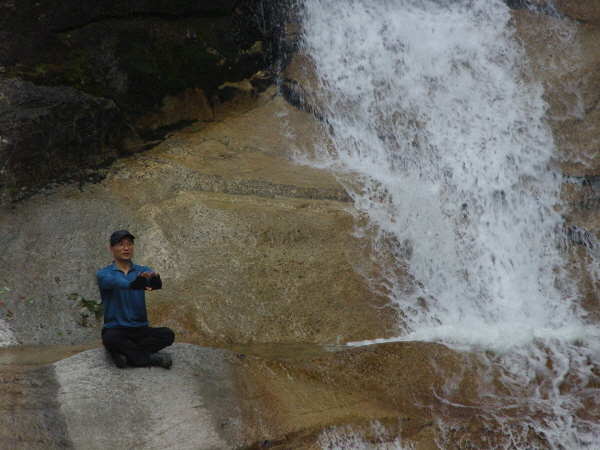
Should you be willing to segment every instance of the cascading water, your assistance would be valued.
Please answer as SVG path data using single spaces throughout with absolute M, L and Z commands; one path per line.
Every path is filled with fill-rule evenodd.
M 586 389 L 592 366 L 600 357 L 600 336 L 595 325 L 587 323 L 576 289 L 565 271 L 565 248 L 559 198 L 560 178 L 550 165 L 555 150 L 551 131 L 544 119 L 546 108 L 541 85 L 527 81 L 526 55 L 513 36 L 508 6 L 497 0 L 301 0 L 298 6 L 304 29 L 304 50 L 316 64 L 318 105 L 334 145 L 318 147 L 310 163 L 333 170 L 351 193 L 358 210 L 367 216 L 376 251 L 393 248 L 382 278 L 374 288 L 384 292 L 399 310 L 403 329 L 397 340 L 435 341 L 461 351 L 479 352 L 491 367 L 502 368 L 501 385 L 511 393 L 500 401 L 491 389 L 487 397 L 506 405 L 520 404 L 525 425 L 518 432 L 493 413 L 487 415 L 505 431 L 506 439 L 500 448 L 528 448 L 527 429 L 542 435 L 548 448 L 600 448 L 600 426 L 581 412 L 584 399 L 596 402 L 595 391 Z M 396 276 L 397 268 L 406 268 L 412 277 L 411 283 Z M 575 386 L 570 393 L 561 392 L 560 385 L 568 377 Z

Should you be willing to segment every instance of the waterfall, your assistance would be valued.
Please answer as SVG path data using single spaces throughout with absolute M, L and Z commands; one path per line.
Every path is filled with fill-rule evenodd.
M 576 286 L 566 271 L 567 244 L 564 235 L 559 194 L 561 178 L 551 166 L 555 151 L 552 133 L 546 121 L 542 85 L 529 80 L 526 54 L 514 36 L 508 7 L 500 0 L 301 0 L 298 8 L 304 26 L 303 50 L 313 60 L 318 80 L 316 104 L 333 144 L 311 148 L 310 164 L 332 170 L 352 195 L 357 211 L 368 220 L 364 232 L 372 236 L 374 249 L 382 262 L 381 279 L 372 280 L 373 289 L 386 295 L 399 312 L 398 339 L 438 342 L 460 351 L 480 353 L 490 366 L 503 368 L 502 384 L 511 394 L 502 400 L 491 390 L 488 396 L 505 405 L 515 401 L 532 414 L 523 418 L 527 428 L 545 436 L 551 448 L 600 447 L 600 426 L 578 415 L 583 397 L 596 398 L 586 387 L 592 364 L 600 359 L 600 336 L 595 325 L 587 322 Z M 488 418 L 500 424 L 513 448 L 526 448 L 526 440 L 491 412 Z M 561 393 L 560 384 L 568 377 L 578 380 L 572 394 Z

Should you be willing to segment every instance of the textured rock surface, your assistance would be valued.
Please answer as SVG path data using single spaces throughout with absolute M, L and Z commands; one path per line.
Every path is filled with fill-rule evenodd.
M 94 169 L 125 153 L 145 148 L 136 139 L 132 127 L 151 143 L 157 139 L 153 132 L 158 128 L 175 126 L 181 121 L 212 120 L 222 112 L 222 105 L 233 99 L 231 85 L 250 78 L 259 71 L 267 70 L 279 55 L 282 17 L 278 3 L 269 1 L 193 1 L 77 2 L 37 2 L 36 1 L 0 2 L 0 77 L 3 81 L 0 97 L 8 111 L 0 111 L 0 186 L 19 189 L 33 185 L 37 187 L 63 173 L 82 180 L 82 169 Z M 264 90 L 264 74 L 244 92 L 252 94 Z M 34 96 L 41 99 L 39 112 L 32 111 L 30 104 Z M 105 129 L 113 129 L 113 135 L 105 136 Z M 40 86 L 37 90 L 21 80 Z M 97 111 L 102 103 L 103 116 Z M 60 153 L 63 159 L 51 157 Z
M 136 135 L 124 121 L 121 113 L 112 101 L 87 95 L 73 88 L 37 86 L 17 79 L 0 79 L 0 186 L 17 186 L 38 185 L 50 179 L 56 179 L 69 172 L 78 172 L 80 177 L 85 175 L 85 169 L 112 161 L 125 152 L 127 138 L 133 145 Z
M 384 300 L 372 294 L 362 274 L 371 270 L 366 240 L 353 237 L 352 202 L 330 174 L 292 163 L 290 154 L 314 133 L 315 121 L 287 105 L 280 96 L 271 99 L 272 92 L 265 92 L 263 106 L 243 115 L 231 116 L 196 132 L 178 133 L 151 151 L 114 165 L 101 184 L 56 187 L 11 207 L 6 205 L 0 216 L 1 284 L 11 290 L 2 295 L 0 317 L 9 323 L 16 339 L 27 344 L 75 343 L 98 338 L 98 325 L 82 327 L 77 305 L 66 296 L 76 292 L 89 299 L 98 297 L 94 273 L 110 261 L 107 240 L 113 229 L 128 228 L 138 237 L 135 260 L 153 267 L 163 275 L 164 289 L 148 295 L 152 322 L 172 326 L 180 337 L 190 342 L 213 345 L 240 342 L 295 342 L 326 343 L 374 338 L 393 333 L 395 312 L 384 307 Z
M 112 98 L 123 108 L 131 112 L 153 110 L 166 93 L 173 94 L 192 88 L 213 91 L 226 81 L 240 81 L 268 65 L 277 46 L 268 44 L 263 49 L 259 43 L 274 44 L 278 31 L 274 2 L 224 1 L 175 1 L 95 2 L 83 1 L 76 4 L 66 1 L 48 3 L 26 0 L 19 2 L 3 2 L 0 6 L 0 63 L 5 76 L 22 77 L 41 85 L 65 85 L 75 87 L 87 93 Z
M 411 343 L 385 344 L 327 354 L 317 345 L 395 335 L 395 315 L 382 298 L 372 293 L 363 275 L 375 275 L 368 254 L 368 237 L 355 237 L 352 202 L 330 174 L 293 163 L 294 150 L 310 144 L 322 126 L 268 90 L 251 99 L 256 108 L 244 114 L 222 115 L 215 123 L 199 123 L 173 135 L 151 151 L 114 164 L 101 184 L 54 186 L 21 203 L 6 204 L 0 215 L 0 285 L 11 288 L 0 297 L 3 339 L 40 344 L 89 342 L 98 338 L 98 322 L 82 327 L 77 307 L 65 296 L 76 291 L 89 298 L 97 295 L 93 273 L 108 261 L 106 237 L 115 228 L 128 227 L 138 236 L 136 261 L 153 266 L 163 274 L 165 289 L 148 295 L 151 321 L 175 328 L 179 341 L 230 347 L 247 356 L 183 345 L 173 347 L 177 365 L 170 371 L 128 369 L 116 371 L 101 348 L 57 363 L 53 370 L 28 371 L 18 367 L 3 373 L 3 436 L 17 448 L 53 448 L 65 448 L 104 438 L 90 437 L 93 414 L 107 405 L 93 401 L 81 406 L 81 395 L 109 395 L 120 406 L 124 397 L 161 384 L 177 404 L 152 404 L 167 413 L 163 417 L 126 415 L 120 423 L 112 419 L 122 412 L 105 408 L 103 421 L 107 428 L 143 423 L 177 439 L 177 426 L 162 428 L 171 416 L 182 415 L 181 434 L 196 433 L 195 423 L 202 423 L 207 443 L 232 442 L 246 448 L 318 449 L 321 430 L 333 425 L 370 430 L 368 424 L 375 419 L 387 433 L 374 431 L 365 440 L 391 442 L 399 435 L 420 450 L 435 449 L 442 432 L 431 417 L 440 410 L 448 420 L 444 438 L 462 448 L 493 448 L 497 432 L 478 417 L 480 388 L 477 355 L 462 355 L 435 344 Z M 598 73 L 597 27 L 574 11 L 584 11 L 586 2 L 556 2 L 573 19 L 520 9 L 513 12 L 518 35 L 532 61 L 533 75 L 544 83 L 551 125 L 561 154 L 556 167 L 570 178 L 564 183 L 565 213 L 569 226 L 579 226 L 592 244 L 600 233 L 596 149 Z M 593 319 L 597 319 L 598 282 L 588 268 L 590 245 L 574 250 L 570 269 L 580 281 Z M 302 95 L 310 95 L 310 65 L 300 57 L 286 74 L 289 97 L 302 104 Z M 171 377 L 178 383 L 189 381 L 183 388 L 184 397 L 170 389 Z M 135 440 L 147 448 L 166 440 L 152 433 L 153 440 Z M 115 392 L 95 377 L 99 372 L 107 375 Z M 224 414 L 235 419 L 219 430 L 218 422 Z M 506 426 L 519 431 L 519 421 L 508 416 Z M 225 395 L 224 405 L 216 405 L 214 395 Z M 130 438 L 118 433 L 113 438 L 124 444 Z M 137 386 L 137 374 L 143 374 L 144 387 Z M 563 38 L 572 35 L 574 44 L 565 45 Z M 569 393 L 568 378 L 559 388 Z M 507 398 L 507 415 L 514 409 Z
M 410 343 L 386 344 L 297 359 L 259 358 L 224 350 L 177 343 L 164 350 L 173 356 L 174 364 L 171 369 L 126 367 L 122 370 L 115 367 L 109 354 L 102 348 L 88 350 L 42 368 L 10 370 L 0 367 L 0 381 L 3 385 L 0 415 L 3 449 L 68 449 L 81 450 L 121 448 L 196 450 L 234 448 L 317 449 L 319 437 L 324 427 L 351 424 L 367 427 L 375 420 L 381 430 L 388 430 L 391 436 L 401 436 L 403 443 L 414 443 L 417 450 L 433 449 L 440 435 L 430 413 L 437 408 L 447 408 L 434 396 L 444 385 L 442 367 L 451 373 L 470 363 L 469 359 L 436 344 Z M 471 417 L 459 412 L 456 423 L 477 433 L 480 427 Z M 473 385 L 466 382 L 457 393 L 464 401 Z
M 548 116 L 559 154 L 557 159 L 560 170 L 566 175 L 575 176 L 598 175 L 600 159 L 598 152 L 600 145 L 597 131 L 600 124 L 600 54 L 597 50 L 600 43 L 600 28 L 587 23 L 580 23 L 568 18 L 551 16 L 530 11 L 521 10 L 513 12 L 519 37 L 525 41 L 527 54 L 531 61 L 532 75 L 544 84 L 545 98 L 549 105 Z
M 87 351 L 54 364 L 57 382 L 60 387 L 57 394 L 61 413 L 64 417 L 73 449 L 139 448 L 144 449 L 211 449 L 238 448 L 243 442 L 241 415 L 238 398 L 234 390 L 232 367 L 236 362 L 234 354 L 224 350 L 203 348 L 184 344 L 177 344 L 165 350 L 173 356 L 175 363 L 171 369 L 126 367 L 120 370 L 114 366 L 108 353 L 102 348 Z
M 8 450 L 56 450 L 72 448 L 65 420 L 59 410 L 60 406 L 57 396 L 59 386 L 54 375 L 54 367 L 46 366 L 33 369 L 19 368 L 4 369 L 0 370 L 0 440 L 2 448 Z
M 557 0 L 553 2 L 553 4 L 559 12 L 573 19 L 587 23 L 590 23 L 596 26 L 600 26 L 600 5 L 597 1 L 579 0 Z
M 569 2 L 558 1 L 555 5 L 561 16 L 523 10 L 513 12 L 518 37 L 522 39 L 531 62 L 532 76 L 543 83 L 548 109 L 547 116 L 554 135 L 557 151 L 555 166 L 564 177 L 562 194 L 565 204 L 562 210 L 571 239 L 582 245 L 572 253 L 569 268 L 573 278 L 579 280 L 580 290 L 585 294 L 583 305 L 594 320 L 600 319 L 600 313 L 597 306 L 600 298 L 600 288 L 594 266 L 590 264 L 590 253 L 599 256 L 600 247 L 598 240 L 600 233 L 599 211 L 600 139 L 600 54 L 600 29 L 598 19 L 600 11 L 596 2 L 577 1 Z

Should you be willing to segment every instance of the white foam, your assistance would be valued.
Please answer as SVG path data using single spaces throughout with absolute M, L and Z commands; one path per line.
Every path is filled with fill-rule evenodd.
M 364 431 L 353 429 L 350 427 L 333 427 L 323 432 L 318 438 L 318 442 L 324 449 L 331 450 L 408 450 L 415 448 L 411 445 L 403 444 L 399 437 L 390 436 L 384 427 L 378 422 L 373 422 L 369 428 L 370 439 L 366 438 Z
M 509 16 L 501 2 L 472 2 L 471 10 L 457 2 L 441 7 L 439 2 L 336 2 L 323 0 L 307 15 L 311 28 L 305 39 L 327 93 L 327 120 L 332 126 L 337 146 L 334 154 L 321 152 L 320 158 L 336 171 L 361 175 L 363 190 L 353 192 L 358 207 L 366 212 L 382 234 L 393 234 L 397 241 L 411 245 L 410 273 L 427 289 L 411 299 L 399 295 L 392 298 L 400 307 L 418 310 L 417 299 L 425 293 L 435 304 L 427 313 L 408 318 L 410 331 L 437 324 L 486 329 L 490 326 L 530 326 L 533 319 L 542 327 L 578 324 L 578 313 L 572 291 L 557 292 L 554 273 L 563 265 L 556 231 L 561 225 L 561 218 L 555 211 L 559 181 L 549 167 L 554 148 L 551 134 L 543 119 L 545 107 L 540 86 L 524 85 L 519 74 L 523 53 L 513 42 L 507 23 Z
M 401 326 L 397 340 L 439 341 L 458 350 L 489 350 L 498 354 L 511 379 L 527 385 L 535 381 L 528 375 L 542 371 L 550 359 L 565 359 L 570 371 L 581 371 L 585 360 L 597 361 L 600 338 L 595 326 L 587 324 L 576 287 L 567 275 L 559 197 L 560 177 L 550 168 L 555 149 L 552 134 L 546 122 L 542 85 L 525 82 L 521 72 L 528 70 L 525 53 L 513 36 L 508 7 L 500 0 L 443 1 L 395 0 L 304 0 L 302 10 L 305 30 L 304 49 L 314 60 L 320 85 L 321 111 L 335 146 L 315 145 L 313 165 L 330 168 L 349 190 L 359 211 L 367 216 L 375 233 L 374 250 L 393 256 L 398 267 L 407 267 L 415 281 L 411 291 L 393 267 L 384 268 L 382 278 L 373 282 L 373 288 L 386 294 L 400 312 Z M 553 400 L 545 407 L 556 412 L 555 421 L 543 426 L 537 421 L 532 427 L 548 427 L 548 436 L 554 427 L 570 436 L 564 397 L 550 389 L 535 395 Z M 600 436 L 600 427 L 579 424 L 580 437 L 589 432 Z M 569 436 L 555 443 L 569 448 Z M 561 377 L 552 371 L 548 377 Z

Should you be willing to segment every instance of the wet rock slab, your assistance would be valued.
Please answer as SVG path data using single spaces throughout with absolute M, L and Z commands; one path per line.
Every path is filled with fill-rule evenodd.
M 54 370 L 52 366 L 45 366 L 28 370 L 23 368 L 7 370 L 4 366 L 0 372 L 0 447 L 4 450 L 64 450 L 72 448 L 69 439 L 65 421 L 60 411 L 60 407 L 56 394 L 59 386 L 54 375 Z
M 235 448 L 241 445 L 241 418 L 232 389 L 232 365 L 236 363 L 236 355 L 225 350 L 200 347 L 188 344 L 176 344 L 167 350 L 174 357 L 174 366 L 169 370 L 157 367 L 145 368 L 127 367 L 123 369 L 116 368 L 107 352 L 102 348 L 90 350 L 58 362 L 53 365 L 59 385 L 58 400 L 74 449 L 134 448 L 139 449 L 212 449 Z

